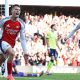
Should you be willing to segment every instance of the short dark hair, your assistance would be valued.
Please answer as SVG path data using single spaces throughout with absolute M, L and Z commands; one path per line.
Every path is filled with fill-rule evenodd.
M 34 33 L 34 36 L 39 36 L 39 33 Z
M 12 10 L 15 6 L 19 7 L 21 6 L 17 4 L 13 5 L 12 6 Z
M 53 24 L 49 27 L 52 29 L 55 25 L 56 24 Z

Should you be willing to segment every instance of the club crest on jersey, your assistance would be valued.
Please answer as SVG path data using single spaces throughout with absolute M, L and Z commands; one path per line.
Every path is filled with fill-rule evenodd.
M 16 26 L 16 28 L 19 28 L 19 26 Z

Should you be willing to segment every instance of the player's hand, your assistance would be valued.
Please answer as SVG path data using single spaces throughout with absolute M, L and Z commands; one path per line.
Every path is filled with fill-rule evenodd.
M 24 54 L 25 66 L 28 62 L 28 59 L 29 55 L 28 54 Z
M 24 59 L 27 59 L 29 55 L 28 54 L 24 54 Z
M 66 43 L 67 39 L 65 38 L 63 39 L 61 39 L 61 43 L 64 44 Z

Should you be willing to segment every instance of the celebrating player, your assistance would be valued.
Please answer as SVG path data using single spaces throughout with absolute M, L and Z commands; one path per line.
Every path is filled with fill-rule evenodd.
M 15 53 L 13 49 L 16 41 L 16 39 L 19 33 L 20 33 L 20 37 L 21 43 L 24 53 L 24 58 L 26 61 L 27 53 L 26 55 L 27 51 L 26 42 L 24 30 L 25 26 L 23 20 L 22 21 L 19 17 L 21 10 L 19 5 L 13 5 L 12 9 L 11 10 L 12 15 L 1 20 L 0 23 L 0 29 L 1 27 L 3 32 L 2 33 L 2 38 L 0 40 L 0 66 L 4 60 L 8 57 L 7 66 L 8 73 L 7 80 L 14 80 L 13 76 L 12 75 L 12 66 L 13 64 L 12 63 Z

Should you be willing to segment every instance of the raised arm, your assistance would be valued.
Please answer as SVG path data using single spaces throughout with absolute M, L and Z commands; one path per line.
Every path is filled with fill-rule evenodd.
M 66 38 L 62 39 L 62 44 L 66 44 L 65 43 L 76 31 L 80 29 L 80 23 L 77 23 L 79 24 L 75 26 L 72 31 L 68 34 Z
M 66 38 L 66 40 L 70 38 L 79 28 L 80 30 L 80 22 L 78 25 L 73 28 L 73 29 Z

